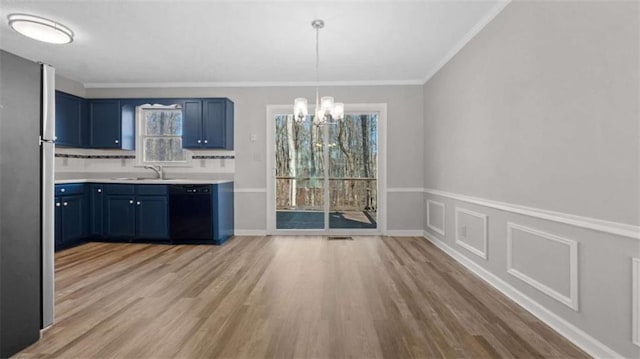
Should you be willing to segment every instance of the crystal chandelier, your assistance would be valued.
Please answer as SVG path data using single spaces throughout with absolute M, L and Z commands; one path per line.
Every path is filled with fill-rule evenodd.
M 335 122 L 337 120 L 341 120 L 344 115 L 344 104 L 334 102 L 334 98 L 330 96 L 319 97 L 319 92 L 318 88 L 319 80 L 319 30 L 324 27 L 324 21 L 320 19 L 312 20 L 311 26 L 316 30 L 316 93 L 315 106 L 316 112 L 313 121 L 317 125 Z M 308 114 L 308 102 L 306 98 L 296 98 L 294 101 L 294 116 L 297 122 L 305 121 L 304 120 Z

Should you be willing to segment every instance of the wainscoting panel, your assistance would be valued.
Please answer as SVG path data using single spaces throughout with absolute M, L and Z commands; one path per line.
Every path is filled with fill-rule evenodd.
M 632 258 L 632 285 L 633 289 L 632 306 L 633 319 L 632 328 L 632 340 L 635 345 L 640 346 L 640 258 Z
M 639 225 L 613 223 L 566 213 L 551 212 L 544 209 L 527 207 L 435 190 L 425 190 L 424 209 L 432 213 L 425 213 L 425 237 L 494 286 L 593 356 L 599 358 L 640 358 L 640 268 Z M 471 239 L 470 235 L 481 231 L 482 216 L 486 216 L 487 260 L 481 260 L 468 247 L 480 250 L 484 244 L 480 236 Z M 445 236 L 432 229 L 444 229 L 444 209 L 452 209 L 447 216 L 457 223 L 450 223 Z M 467 221 L 467 238 L 463 238 L 460 228 Z M 473 211 L 477 216 L 462 213 L 460 209 Z
M 445 236 L 446 216 L 446 209 L 444 203 L 431 200 L 427 200 L 426 211 L 427 209 L 427 227 L 440 235 Z
M 462 208 L 456 207 L 455 214 L 455 243 L 474 254 L 486 260 L 488 256 L 488 236 L 487 215 L 466 209 Z
M 578 312 L 578 242 L 509 222 L 507 226 L 507 272 L 517 278 L 573 309 Z

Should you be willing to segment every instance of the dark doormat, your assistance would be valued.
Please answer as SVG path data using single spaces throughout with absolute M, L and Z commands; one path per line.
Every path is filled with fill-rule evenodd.
M 330 236 L 326 239 L 331 240 L 353 240 L 353 238 L 349 236 Z

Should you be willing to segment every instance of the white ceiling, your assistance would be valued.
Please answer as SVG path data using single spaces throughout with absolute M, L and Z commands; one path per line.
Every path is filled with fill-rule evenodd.
M 325 19 L 326 26 L 320 33 L 320 80 L 325 83 L 354 84 L 422 83 L 435 72 L 506 5 L 505 0 L 427 1 L 175 1 L 69 1 L 47 1 L 1 0 L 0 48 L 24 57 L 53 65 L 60 74 L 83 83 L 88 87 L 119 86 L 145 83 L 168 84 L 248 85 L 308 84 L 315 81 L 315 35 L 310 23 L 315 18 Z M 70 27 L 75 33 L 75 42 L 65 45 L 50 45 L 27 38 L 9 28 L 6 16 L 13 12 L 27 13 L 48 18 Z

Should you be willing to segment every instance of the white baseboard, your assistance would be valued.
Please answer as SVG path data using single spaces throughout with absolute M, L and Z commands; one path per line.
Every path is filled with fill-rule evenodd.
M 251 230 L 235 229 L 234 231 L 234 235 L 237 236 L 266 236 L 267 234 L 266 230 Z
M 528 297 L 494 274 L 479 265 L 445 243 L 439 240 L 433 238 L 425 231 L 422 236 L 435 245 L 448 255 L 457 261 L 486 282 L 518 304 L 590 355 L 596 358 L 622 358 L 623 356 L 619 354 L 596 339 Z
M 387 230 L 385 233 L 386 236 L 408 237 L 422 237 L 423 235 L 423 231 L 421 230 Z

